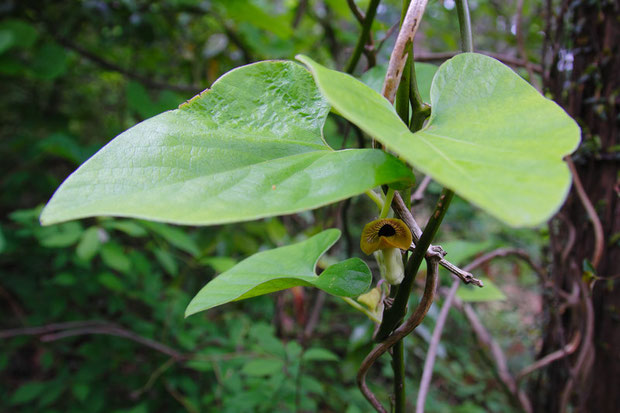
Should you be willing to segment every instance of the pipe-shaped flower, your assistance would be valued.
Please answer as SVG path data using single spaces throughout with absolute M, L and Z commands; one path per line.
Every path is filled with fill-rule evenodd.
M 402 220 L 394 218 L 384 218 L 375 220 L 367 224 L 364 228 L 362 233 L 360 245 L 362 250 L 365 254 L 369 255 L 378 250 L 382 250 L 390 248 L 398 248 L 406 251 L 411 246 L 412 240 L 412 236 L 410 230 Z
M 401 249 L 395 248 L 386 248 L 384 249 L 375 251 L 374 255 L 379 267 L 381 276 L 384 279 L 391 285 L 399 285 L 402 281 L 404 277 L 404 271 L 405 271 Z

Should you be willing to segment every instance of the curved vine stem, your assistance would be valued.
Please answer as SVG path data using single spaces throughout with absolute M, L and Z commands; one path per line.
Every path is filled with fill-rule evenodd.
M 384 311 L 383 318 L 375 337 L 375 341 L 382 341 L 367 356 L 361 366 L 357 376 L 358 385 L 363 394 L 378 412 L 388 412 L 366 385 L 366 375 L 369 369 L 379 357 L 410 333 L 421 323 L 433 301 L 437 284 L 438 265 L 445 253 L 441 248 L 429 249 L 454 195 L 453 191 L 445 188 L 424 231 L 418 236 L 415 249 L 405 268 L 405 277 L 399 286 L 392 306 Z M 408 59 L 412 53 L 412 43 L 427 4 L 427 0 L 412 0 L 409 5 L 391 56 L 381 94 L 393 104 L 397 93 L 401 77 L 408 61 L 413 68 L 413 59 Z M 406 313 L 407 304 L 413 285 L 414 280 L 423 258 L 427 261 L 427 274 L 425 290 L 421 300 L 414 312 L 404 323 L 400 324 Z M 473 52 L 473 40 L 467 0 L 456 0 L 461 34 L 462 48 L 464 52 Z M 398 391 L 400 385 L 404 385 L 404 377 L 400 377 L 403 383 L 397 385 L 395 411 L 404 411 L 404 393 Z M 396 204 L 404 203 L 401 197 L 395 197 Z M 402 373 L 402 366 L 396 366 L 395 373 Z M 397 355 L 393 360 L 404 363 L 403 359 Z M 421 232 L 418 227 L 413 232 L 417 235 Z M 411 224 L 417 227 L 412 217 Z
M 584 188 L 575 165 L 570 156 L 566 156 L 565 160 L 572 174 L 574 186 L 580 200 L 592 223 L 594 231 L 594 248 L 591 260 L 593 268 L 597 268 L 601 260 L 604 250 L 605 243 L 604 240 L 604 231 L 600 220 L 597 213 Z
M 357 375 L 357 383 L 362 393 L 378 412 L 384 413 L 388 412 L 378 400 L 374 394 L 368 387 L 366 383 L 366 376 L 369 369 L 381 355 L 385 353 L 394 345 L 412 332 L 423 320 L 431 306 L 435 296 L 438 278 L 438 264 L 441 254 L 437 254 L 426 258 L 427 268 L 427 273 L 425 287 L 423 295 L 418 305 L 412 315 L 385 340 L 376 346 L 366 357 L 361 365 Z

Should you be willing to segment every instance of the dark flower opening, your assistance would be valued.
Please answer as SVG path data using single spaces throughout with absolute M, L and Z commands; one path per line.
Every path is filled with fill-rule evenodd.
M 394 227 L 389 224 L 384 224 L 380 229 L 378 233 L 379 236 L 392 236 L 396 234 L 396 229 L 395 231 Z

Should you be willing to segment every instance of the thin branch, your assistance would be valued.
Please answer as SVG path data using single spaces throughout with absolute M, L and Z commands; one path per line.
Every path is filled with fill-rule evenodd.
M 141 395 L 150 390 L 157 380 L 160 377 L 171 367 L 179 360 L 171 357 L 154 371 L 152 372 L 144 386 L 139 389 L 132 391 L 130 395 L 134 399 L 138 399 Z
M 543 70 L 542 66 L 528 61 L 525 61 L 516 57 L 487 51 L 475 51 L 478 53 L 492 57 L 510 66 L 517 67 L 526 67 L 528 64 L 535 73 L 542 74 Z M 416 54 L 416 61 L 423 62 L 443 61 L 451 58 L 460 53 L 461 52 L 440 52 L 438 53 L 422 53 Z
M 111 325 L 112 326 L 89 327 L 68 330 L 62 332 L 46 334 L 41 337 L 41 341 L 46 342 L 54 341 L 69 337 L 81 335 L 89 335 L 98 334 L 115 336 L 125 338 L 151 348 L 178 360 L 183 360 L 187 358 L 185 355 L 163 344 L 151 339 L 139 335 L 130 331 Z
M 396 215 L 400 217 L 411 230 L 413 239 L 416 246 L 423 232 L 412 215 L 410 210 L 406 206 L 404 201 L 398 192 L 396 192 L 392 203 L 392 207 Z M 464 283 L 475 285 L 479 287 L 483 287 L 483 283 L 467 271 L 461 269 L 443 258 L 439 262 L 440 265 L 461 279 Z M 436 249 L 441 247 L 431 245 L 426 255 L 431 254 Z
M 443 258 L 439 262 L 440 265 L 455 275 L 460 279 L 466 284 L 470 284 L 474 285 L 478 287 L 483 287 L 484 285 L 482 281 L 476 278 L 469 272 L 461 269 Z
M 566 241 L 561 253 L 561 259 L 564 263 L 568 258 L 568 257 L 571 252 L 576 240 L 576 230 L 574 226 L 563 213 L 559 212 L 557 216 L 565 225 L 568 232 Z
M 182 405 L 188 413 L 200 413 L 200 410 L 193 405 L 188 398 L 185 397 L 170 384 L 169 382 L 165 381 L 164 385 L 166 389 L 174 399 Z
M 359 23 L 363 25 L 364 24 L 365 16 L 364 14 L 359 8 L 356 4 L 354 0 L 347 0 L 347 3 L 351 11 Z
M 318 323 L 323 305 L 324 305 L 326 293 L 321 290 L 318 290 L 308 321 L 304 329 L 303 333 L 303 337 L 304 341 L 310 338 L 315 328 Z
M 361 365 L 357 375 L 357 383 L 362 393 L 378 412 L 383 413 L 387 413 L 387 410 L 383 407 L 374 394 L 368 387 L 366 383 L 366 376 L 368 371 L 378 358 L 386 352 L 397 342 L 401 340 L 412 332 L 423 320 L 431 306 L 435 296 L 438 278 L 438 263 L 439 255 L 426 258 L 427 268 L 427 273 L 424 293 L 418 305 L 413 313 L 407 320 L 382 342 L 375 347 L 366 357 Z
M 112 324 L 102 321 L 95 320 L 91 321 L 83 321 L 60 323 L 55 323 L 37 327 L 32 327 L 0 331 L 0 339 L 26 335 L 34 335 L 41 336 L 40 340 L 44 342 L 48 342 L 79 335 L 90 335 L 95 334 L 110 335 L 128 339 L 163 353 L 177 360 L 187 360 L 189 357 L 163 344 Z
M 120 73 L 128 78 L 136 80 L 141 83 L 150 88 L 157 89 L 164 89 L 186 93 L 195 93 L 205 88 L 197 85 L 171 84 L 154 80 L 151 77 L 138 74 L 122 67 L 88 51 L 80 46 L 74 44 L 66 39 L 56 38 L 57 41 L 65 48 L 76 52 L 82 57 L 88 60 L 104 69 Z
M 495 258 L 513 256 L 522 260 L 527 263 L 544 282 L 547 279 L 546 272 L 541 266 L 534 262 L 530 255 L 524 250 L 513 248 L 498 248 L 475 259 L 466 266 L 465 269 L 470 270 L 476 268 L 489 261 Z
M 108 323 L 100 320 L 87 320 L 85 321 L 75 321 L 59 323 L 53 323 L 41 326 L 19 328 L 0 331 L 0 339 L 3 339 L 27 335 L 40 335 L 54 332 L 60 330 L 76 328 L 80 328 L 94 326 L 108 325 Z
M 506 387 L 519 401 L 524 411 L 530 413 L 533 411 L 531 403 L 525 392 L 519 389 L 515 380 L 509 371 L 506 358 L 499 344 L 486 329 L 478 317 L 472 306 L 463 302 L 455 296 L 455 305 L 462 309 L 480 343 L 484 346 L 490 349 L 491 354 L 494 360 L 499 377 L 502 382 Z
M 589 289 L 582 280 L 578 281 L 582 296 L 582 301 L 584 308 L 585 317 L 584 326 L 585 331 L 583 341 L 576 361 L 571 371 L 570 377 L 568 379 L 565 388 L 563 389 L 560 401 L 560 413 L 566 413 L 569 401 L 573 393 L 573 389 L 575 386 L 576 378 L 582 376 L 585 381 L 585 374 L 590 368 L 593 358 L 594 347 L 593 343 L 594 329 L 595 324 L 594 315 L 594 310 L 591 298 L 589 296 Z
M 392 207 L 394 211 L 405 223 L 411 231 L 413 240 L 416 246 L 422 234 L 422 230 L 409 210 L 406 205 L 400 194 L 401 193 L 396 192 L 394 198 L 392 202 Z
M 396 92 L 407 60 L 407 45 L 412 43 L 422 18 L 428 0 L 412 0 L 410 4 L 402 24 L 392 52 L 390 58 L 381 94 L 394 104 Z
M 425 361 L 423 372 L 420 384 L 416 406 L 416 413 L 423 413 L 427 394 L 429 389 L 438 347 L 448 314 L 455 298 L 458 287 L 460 283 L 455 281 L 446 295 L 444 303 L 436 322 Z M 516 249 L 500 248 L 485 254 L 470 262 L 463 270 L 470 271 L 498 257 L 505 257 L 511 255 L 515 256 L 524 260 L 539 274 L 543 274 L 543 269 L 535 263 L 527 253 L 521 250 Z M 544 279 L 543 275 L 539 275 Z
M 460 284 L 458 280 L 454 281 L 445 299 L 444 304 L 438 316 L 429 346 L 425 361 L 416 403 L 416 413 L 424 413 L 425 402 L 432 377 L 433 369 L 441 337 L 447 318 L 448 314 L 457 291 Z
M 570 156 L 566 156 L 565 160 L 572 174 L 575 188 L 579 198 L 587 213 L 592 223 L 594 230 L 595 243 L 591 261 L 593 268 L 597 268 L 601 260 L 604 249 L 604 233 L 602 225 L 597 213 L 590 200 L 583 186 L 576 168 Z
M 561 348 L 535 361 L 535 362 L 524 368 L 517 374 L 516 379 L 517 383 L 520 381 L 526 376 L 541 368 L 542 368 L 556 361 L 573 354 L 577 349 L 581 340 L 581 335 L 579 331 L 577 331 L 571 341 Z
M 345 68 L 345 72 L 351 74 L 355 69 L 362 53 L 365 49 L 365 45 L 372 42 L 371 28 L 373 23 L 380 0 L 370 0 L 367 11 L 362 23 L 362 30 L 359 37 L 353 52 Z
M 391 36 L 399 26 L 399 23 L 394 23 L 388 30 L 383 37 L 379 41 L 378 39 L 377 45 L 375 48 L 375 53 L 377 53 L 378 54 L 386 42 Z
M 308 0 L 300 0 L 297 7 L 296 6 L 294 18 L 292 24 L 292 28 L 297 28 L 306 10 L 308 4 Z
M 5 288 L 0 285 L 0 297 L 4 297 L 8 303 L 9 306 L 13 312 L 20 323 L 25 324 L 26 316 L 25 311 L 21 307 L 17 301 Z
M 426 175 L 417 187 L 414 193 L 412 194 L 411 199 L 411 203 L 413 204 L 420 201 L 424 198 L 424 193 L 426 190 L 428 186 L 432 181 L 432 177 L 430 175 Z

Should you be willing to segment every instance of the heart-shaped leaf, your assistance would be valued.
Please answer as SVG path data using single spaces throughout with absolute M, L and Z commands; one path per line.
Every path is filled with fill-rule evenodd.
M 509 68 L 496 60 L 480 54 L 467 53 L 458 55 L 444 63 L 435 75 L 431 89 L 432 114 L 426 126 L 420 131 L 412 134 L 402 122 L 389 102 L 370 88 L 348 75 L 328 69 L 303 56 L 297 57 L 310 68 L 322 93 L 339 113 L 415 166 L 455 192 L 512 226 L 537 225 L 551 216 L 562 204 L 570 185 L 570 173 L 561 158 L 574 150 L 579 143 L 580 133 L 578 126 L 558 105 L 542 96 L 532 87 Z
M 182 105 L 179 109 L 166 112 L 140 123 L 117 137 L 86 162 L 61 185 L 41 214 L 41 223 L 48 224 L 90 216 L 109 215 L 142 218 L 173 223 L 202 225 L 250 220 L 273 215 L 287 214 L 318 207 L 359 194 L 376 186 L 400 180 L 413 180 L 412 172 L 401 161 L 378 150 L 354 150 L 332 151 L 322 138 L 322 128 L 330 108 L 317 89 L 309 72 L 294 62 L 271 61 L 253 64 L 236 69 L 223 76 L 211 88 Z
M 207 284 L 192 300 L 186 310 L 186 316 L 229 302 L 253 297 L 297 286 L 313 286 L 333 295 L 351 297 L 355 297 L 365 292 L 371 283 L 372 275 L 366 264 L 358 258 L 352 258 L 330 266 L 318 276 L 314 273 L 317 260 L 340 238 L 340 231 L 336 229 L 328 229 L 300 243 L 257 253 L 242 261 Z

